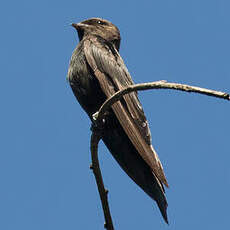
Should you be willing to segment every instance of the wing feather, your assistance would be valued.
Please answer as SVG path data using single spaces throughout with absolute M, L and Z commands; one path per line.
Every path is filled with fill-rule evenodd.
M 168 187 L 168 184 L 161 163 L 157 154 L 151 144 L 151 136 L 149 127 L 141 105 L 138 99 L 136 91 L 123 96 L 125 104 L 123 102 L 119 101 L 113 104 L 112 108 L 120 123 L 129 138 L 141 156 L 150 167 L 157 178 Z M 87 61 L 99 82 L 102 89 L 108 98 L 112 96 L 117 91 L 127 87 L 129 85 L 134 84 L 128 71 L 123 61 L 115 47 L 111 47 L 111 45 L 107 44 L 96 37 L 92 37 L 89 39 L 85 40 L 84 49 Z

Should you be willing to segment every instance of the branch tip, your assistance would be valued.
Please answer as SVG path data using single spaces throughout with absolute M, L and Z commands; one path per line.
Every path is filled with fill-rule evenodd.
M 159 80 L 161 81 L 156 81 L 154 82 L 137 84 L 133 85 L 129 85 L 128 87 L 121 90 L 117 92 L 112 96 L 106 100 L 100 108 L 98 112 L 93 115 L 94 120 L 95 119 L 101 119 L 102 117 L 105 113 L 114 103 L 118 101 L 126 94 L 130 93 L 134 91 L 140 91 L 154 89 L 169 89 L 182 91 L 189 92 L 197 93 L 224 99 L 230 100 L 230 97 L 228 93 L 213 90 L 197 87 L 184 84 L 174 83 L 167 82 L 166 80 Z

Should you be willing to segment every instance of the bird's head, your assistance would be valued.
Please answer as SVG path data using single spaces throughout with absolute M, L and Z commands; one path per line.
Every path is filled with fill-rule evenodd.
M 90 35 L 94 35 L 99 36 L 105 40 L 109 42 L 110 42 L 114 43 L 117 49 L 119 49 L 120 41 L 120 33 L 118 28 L 110 22 L 104 19 L 98 18 L 91 18 L 78 23 L 72 23 L 72 26 L 77 30 L 80 42 L 82 40 L 84 36 Z

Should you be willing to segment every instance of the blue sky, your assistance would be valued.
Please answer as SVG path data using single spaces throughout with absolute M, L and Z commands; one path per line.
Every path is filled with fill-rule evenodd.
M 230 92 L 230 2 L 226 0 L 211 0 L 119 1 L 36 1 L 1 1 L 0 13 L 1 33 L 0 43 L 1 75 L 0 95 L 1 103 L 0 136 L 1 140 L 0 151 L 0 229 L 6 230 L 95 229 L 103 229 L 103 215 L 93 175 L 89 169 L 90 159 L 89 147 L 90 123 L 88 118 L 76 101 L 66 80 L 66 76 L 70 57 L 74 48 L 78 42 L 77 34 L 68 24 L 92 17 L 100 17 L 110 20 L 120 28 L 122 39 L 120 52 L 135 82 L 139 83 L 160 80 L 189 84 L 223 91 Z M 170 186 L 166 191 L 169 205 L 168 210 L 170 225 L 166 225 L 160 215 L 155 203 L 134 184 L 119 167 L 101 142 L 99 153 L 105 185 L 109 190 L 109 201 L 114 223 L 116 229 L 165 229 L 172 230 L 209 229 L 229 229 L 230 181 L 229 155 L 230 105 L 227 101 L 200 95 L 164 90 L 140 92 L 140 98 L 149 121 L 154 145 L 162 161 Z

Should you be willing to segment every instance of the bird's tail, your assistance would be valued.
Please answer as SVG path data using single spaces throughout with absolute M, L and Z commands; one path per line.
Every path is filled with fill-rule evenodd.
M 155 200 L 166 223 L 168 223 L 167 212 L 167 206 L 168 206 L 163 185 L 157 178 L 154 174 L 149 166 L 143 159 L 137 151 L 127 136 L 118 122 L 114 121 L 113 127 L 105 131 L 102 138 L 107 147 L 113 156 L 122 168 L 136 184 L 140 186 L 151 198 Z

